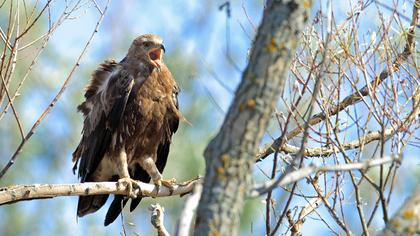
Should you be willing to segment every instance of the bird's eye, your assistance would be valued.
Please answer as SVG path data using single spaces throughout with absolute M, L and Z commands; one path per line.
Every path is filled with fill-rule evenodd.
M 143 42 L 143 46 L 148 47 L 150 47 L 151 46 L 151 42 Z

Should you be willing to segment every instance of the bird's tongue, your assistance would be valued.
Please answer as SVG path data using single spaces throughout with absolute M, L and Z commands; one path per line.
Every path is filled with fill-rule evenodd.
M 149 52 L 149 56 L 151 59 L 152 60 L 160 60 L 161 56 L 161 49 L 155 49 Z
M 155 49 L 151 51 L 150 50 L 149 55 L 150 58 L 160 69 L 161 65 L 161 56 L 162 50 L 160 49 Z

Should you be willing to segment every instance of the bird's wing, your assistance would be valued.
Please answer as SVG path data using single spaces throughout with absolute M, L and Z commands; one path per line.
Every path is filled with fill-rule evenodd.
M 106 61 L 93 73 L 91 81 L 86 90 L 85 96 L 86 100 L 82 104 L 78 106 L 78 110 L 82 112 L 85 118 L 81 141 L 73 154 L 73 160 L 75 164 L 73 169 L 76 170 L 78 161 L 80 160 L 79 169 L 79 176 L 82 182 L 89 181 L 89 176 L 95 171 L 106 152 L 112 144 L 112 137 L 118 127 L 125 109 L 126 104 L 131 90 L 134 83 L 132 76 L 114 61 Z
M 169 152 L 169 147 L 171 143 L 171 138 L 174 133 L 178 130 L 179 122 L 179 117 L 168 117 L 169 128 L 170 130 L 170 135 L 169 139 L 165 139 L 165 141 L 161 143 L 160 144 L 158 148 L 157 155 L 156 165 L 159 171 L 159 172 L 163 173 L 162 172 L 165 167 L 167 160 L 167 159 Z M 178 97 L 179 89 L 175 84 L 175 86 L 172 99 L 173 99 L 173 103 L 175 104 L 176 109 L 179 109 L 178 101 Z

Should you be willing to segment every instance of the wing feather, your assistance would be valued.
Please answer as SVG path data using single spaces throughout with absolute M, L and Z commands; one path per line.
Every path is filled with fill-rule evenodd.
M 73 161 L 75 161 L 74 172 L 77 167 L 77 162 L 80 158 L 79 175 L 81 182 L 90 181 L 90 175 L 95 171 L 103 157 L 111 145 L 112 137 L 116 131 L 120 123 L 132 87 L 134 82 L 132 76 L 113 61 L 107 61 L 93 74 L 90 85 L 87 87 L 85 95 L 86 100 L 77 108 L 84 113 L 85 118 L 81 142 L 73 154 Z

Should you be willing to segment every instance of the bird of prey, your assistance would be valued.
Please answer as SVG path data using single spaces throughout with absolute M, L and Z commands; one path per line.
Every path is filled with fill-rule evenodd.
M 85 99 L 78 107 L 78 111 L 82 112 L 84 116 L 84 123 L 81 140 L 73 154 L 74 173 L 79 165 L 78 176 L 82 182 L 116 181 L 127 186 L 128 194 L 132 199 L 129 210 L 133 211 L 139 203 L 142 198 L 136 198 L 132 188 L 138 187 L 134 179 L 148 183 L 151 179 L 157 187 L 162 185 L 172 187 L 176 179 L 166 180 L 162 178 L 162 172 L 166 164 L 172 136 L 178 128 L 181 115 L 178 109 L 177 95 L 179 91 L 178 87 L 162 58 L 165 51 L 162 40 L 158 35 L 146 34 L 136 38 L 131 45 L 125 58 L 118 63 L 113 60 L 108 60 L 103 63 L 93 73 L 89 84 L 86 88 Z M 78 202 L 77 213 L 79 217 L 95 212 L 105 204 L 109 195 L 98 195 L 94 196 L 80 196 Z M 106 216 L 104 224 L 108 225 L 116 219 L 129 199 L 127 196 L 115 195 Z

